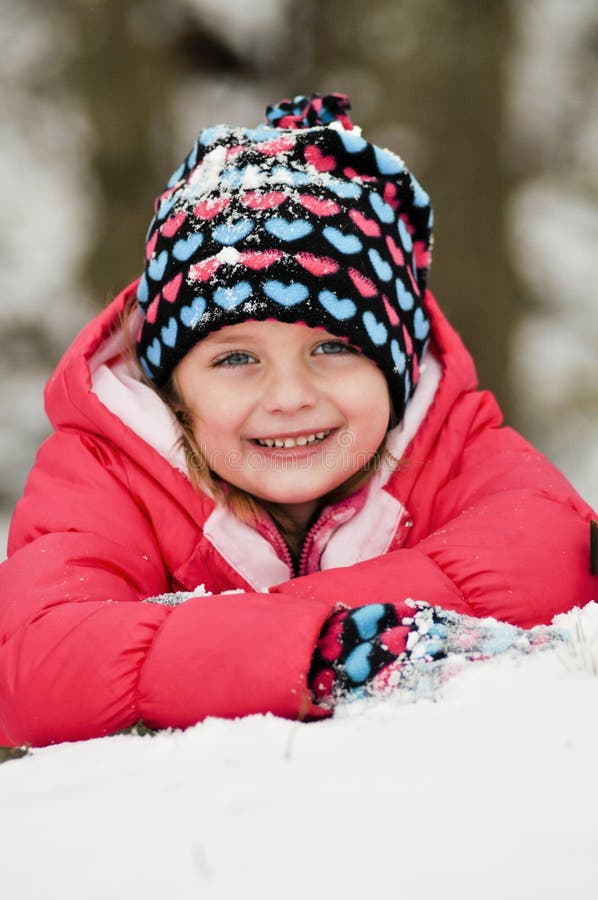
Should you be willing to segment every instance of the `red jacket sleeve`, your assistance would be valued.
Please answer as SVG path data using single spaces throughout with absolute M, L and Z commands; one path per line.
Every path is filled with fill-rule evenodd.
M 195 597 L 174 608 L 142 601 L 172 588 L 150 522 L 120 476 L 115 458 L 97 459 L 84 442 L 74 437 L 68 442 L 51 440 L 40 454 L 14 527 L 10 558 L 0 566 L 0 744 L 43 744 L 96 737 L 117 731 L 141 719 L 153 727 L 186 727 L 210 715 L 230 717 L 267 712 L 289 717 L 322 715 L 309 701 L 307 674 L 317 637 L 334 603 L 252 593 Z
M 403 546 L 384 555 L 343 569 L 331 569 L 282 584 L 270 589 L 294 596 L 323 597 L 356 606 L 369 602 L 391 602 L 409 597 L 475 616 L 490 616 L 524 627 L 550 622 L 553 616 L 598 598 L 598 577 L 590 574 L 589 523 L 594 513 L 549 461 L 512 430 L 500 427 L 500 413 L 491 395 L 472 393 L 460 402 L 416 475 L 416 461 L 422 454 L 416 443 L 407 455 L 406 480 L 412 479 L 403 498 L 412 525 Z M 396 491 L 402 491 L 400 474 Z

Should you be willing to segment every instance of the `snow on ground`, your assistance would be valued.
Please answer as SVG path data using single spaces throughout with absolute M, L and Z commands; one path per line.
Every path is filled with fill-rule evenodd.
M 0 865 L 2 892 L 12 900 L 141 898 L 228 898 L 383 897 L 545 900 L 592 896 L 598 876 L 595 818 L 598 793 L 595 771 L 598 746 L 598 606 L 592 604 L 579 617 L 586 638 L 524 657 L 511 655 L 470 664 L 432 699 L 406 703 L 399 695 L 344 706 L 333 720 L 312 724 L 291 723 L 268 715 L 233 721 L 212 719 L 185 731 L 142 737 L 129 735 L 42 749 L 0 767 Z

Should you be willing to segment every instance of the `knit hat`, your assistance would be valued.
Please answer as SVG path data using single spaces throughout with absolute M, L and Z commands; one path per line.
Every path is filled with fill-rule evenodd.
M 396 414 L 400 419 L 415 386 L 430 327 L 423 299 L 430 256 L 432 214 L 427 195 L 395 154 L 366 141 L 347 115 L 350 103 L 343 94 L 309 95 L 267 108 L 267 125 L 251 129 L 220 125 L 202 130 L 193 148 L 156 200 L 154 216 L 146 240 L 146 263 L 137 294 L 143 320 L 136 345 L 139 361 L 149 379 L 163 388 L 178 363 L 194 345 L 212 331 L 248 320 L 275 320 L 321 328 L 348 341 L 376 363 L 387 379 Z

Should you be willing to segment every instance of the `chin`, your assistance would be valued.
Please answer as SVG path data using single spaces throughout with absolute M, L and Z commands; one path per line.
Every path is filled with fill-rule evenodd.
M 316 487 L 291 489 L 279 489 L 273 488 L 269 489 L 265 488 L 249 490 L 258 500 L 263 500 L 271 503 L 286 504 L 302 504 L 316 502 L 340 486 L 343 482 L 333 483 Z

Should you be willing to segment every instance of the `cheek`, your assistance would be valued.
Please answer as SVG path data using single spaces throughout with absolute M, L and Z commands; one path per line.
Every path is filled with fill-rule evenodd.
M 246 405 L 240 402 L 240 396 L 207 391 L 205 399 L 201 402 L 194 405 L 193 412 L 193 430 L 195 438 L 198 444 L 210 447 L 230 447 L 239 445 L 244 431 L 244 426 L 248 413 Z
M 383 375 L 377 370 L 369 370 L 353 387 L 353 408 L 355 418 L 361 427 L 363 435 L 379 445 L 388 429 L 391 409 L 390 398 L 387 384 Z

